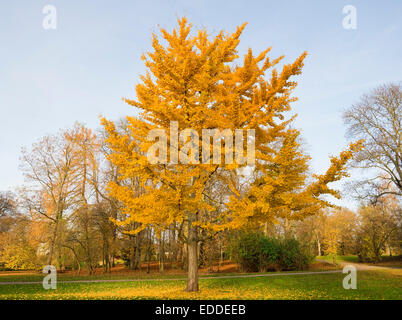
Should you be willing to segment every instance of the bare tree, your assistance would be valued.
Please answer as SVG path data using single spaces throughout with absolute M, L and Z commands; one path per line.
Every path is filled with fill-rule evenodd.
M 401 83 L 390 83 L 376 88 L 368 94 L 363 96 L 360 101 L 345 111 L 343 116 L 344 121 L 348 128 L 347 133 L 349 137 L 353 139 L 360 138 L 365 139 L 364 148 L 357 156 L 354 164 L 356 168 L 369 169 L 373 169 L 377 174 L 373 177 L 359 182 L 358 187 L 354 186 L 359 198 L 368 200 L 374 203 L 382 196 L 388 194 L 392 194 L 402 196 L 402 88 Z
M 48 264 L 52 263 L 57 240 L 65 213 L 74 203 L 78 191 L 74 182 L 76 178 L 76 153 L 74 152 L 73 143 L 65 138 L 65 132 L 61 132 L 57 135 L 51 135 L 43 137 L 40 141 L 34 144 L 30 150 L 23 149 L 21 159 L 21 167 L 27 180 L 30 184 L 29 188 L 25 188 L 23 201 L 29 212 L 39 214 L 46 218 L 53 226 L 53 230 L 49 240 L 49 247 Z
M 0 217 L 3 216 L 5 216 L 13 214 L 15 211 L 15 205 L 14 196 L 9 192 L 0 192 Z

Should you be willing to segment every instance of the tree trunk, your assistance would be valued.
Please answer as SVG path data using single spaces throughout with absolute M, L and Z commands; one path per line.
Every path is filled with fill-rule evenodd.
M 219 244 L 220 256 L 218 266 L 218 274 L 220 271 L 221 267 L 223 263 L 223 252 L 221 240 L 220 239 Z
M 150 250 L 148 250 L 148 254 L 146 255 L 148 255 L 147 260 L 147 273 L 150 273 L 150 267 L 151 259 L 151 255 Z
M 137 247 L 133 246 L 130 251 L 131 251 L 130 256 L 130 269 L 135 270 L 137 269 L 136 262 L 136 248 Z
M 65 246 L 66 248 L 70 249 L 73 253 L 74 259 L 77 264 L 77 275 L 81 274 L 80 273 L 81 267 L 79 259 L 77 254 L 73 247 Z M 74 264 L 73 265 L 74 267 Z
M 104 235 L 103 242 L 103 248 L 104 248 L 103 252 L 104 268 L 104 272 L 109 272 L 111 271 L 110 266 L 110 249 L 108 240 Z
M 284 224 L 284 237 L 287 239 L 292 237 L 291 230 L 291 225 L 288 219 L 285 219 Z
M 198 257 L 197 250 L 198 248 L 197 241 L 191 240 L 193 241 L 189 241 L 188 246 L 188 275 L 187 288 L 186 290 L 190 292 L 194 291 L 198 291 Z
M 77 264 L 77 275 L 79 275 L 81 270 L 81 266 L 79 260 L 78 259 L 76 260 Z
M 152 233 L 150 227 L 148 231 L 147 244 L 146 252 L 147 256 L 147 273 L 150 273 L 150 265 L 152 257 Z
M 165 256 L 164 240 L 164 236 L 162 231 L 161 233 L 161 237 L 159 243 L 159 270 L 162 274 L 164 272 Z
M 183 270 L 187 269 L 187 243 L 182 243 L 181 248 L 180 258 L 181 268 Z
M 136 269 L 141 269 L 141 247 L 139 243 L 139 239 L 137 237 L 137 242 L 135 254 L 135 265 Z
M 53 234 L 51 240 L 50 246 L 49 255 L 47 263 L 49 265 L 53 264 L 52 263 L 53 256 L 54 252 L 55 244 L 57 236 L 58 229 L 58 225 L 59 221 L 57 216 L 56 218 L 55 225 Z
M 199 290 L 198 283 L 198 236 L 196 227 L 191 224 L 196 220 L 196 214 L 189 214 L 188 229 L 187 253 L 188 259 L 188 276 L 187 287 L 186 291 L 193 292 Z
M 318 236 L 316 237 L 317 241 L 317 246 L 318 256 L 321 256 L 321 244 Z
M 130 268 L 134 270 L 137 270 L 139 265 L 139 257 L 138 259 L 139 251 L 139 244 L 138 240 L 139 234 L 134 235 L 136 236 L 131 236 L 130 239 L 131 248 L 130 261 Z

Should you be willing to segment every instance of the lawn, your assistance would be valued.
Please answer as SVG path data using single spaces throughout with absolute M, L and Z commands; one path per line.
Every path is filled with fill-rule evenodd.
M 336 256 L 336 262 L 339 263 L 343 262 L 358 263 L 359 261 L 358 257 L 354 255 L 349 255 L 351 256 Z M 333 263 L 333 257 L 332 255 L 328 255 L 326 256 L 317 256 L 316 259 L 323 260 Z
M 168 275 L 161 281 L 154 281 L 146 279 L 135 282 L 123 281 L 119 282 L 85 283 L 58 283 L 57 290 L 44 290 L 41 284 L 28 284 L 20 285 L 14 284 L 0 285 L 0 299 L 397 299 L 402 300 L 402 269 L 383 269 L 381 270 L 372 270 L 358 271 L 357 278 L 357 290 L 344 290 L 342 284 L 344 274 L 336 273 L 305 275 L 291 275 L 283 276 L 277 275 L 266 277 L 219 279 L 200 279 L 200 291 L 196 293 L 188 293 L 184 291 L 185 285 L 185 280 L 171 280 Z M 15 276 L 0 276 L 0 281 L 31 281 L 34 279 L 23 275 Z M 34 278 L 37 281 L 43 278 L 39 276 Z M 65 277 L 58 280 L 68 280 Z

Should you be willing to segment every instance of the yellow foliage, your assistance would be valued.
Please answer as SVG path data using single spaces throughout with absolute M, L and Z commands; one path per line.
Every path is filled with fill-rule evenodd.
M 171 225 L 179 226 L 188 223 L 208 231 L 218 231 L 228 228 L 239 228 L 251 221 L 259 222 L 274 221 L 279 217 L 299 219 L 315 213 L 321 208 L 330 204 L 318 197 L 323 194 L 340 195 L 326 185 L 346 175 L 345 166 L 355 151 L 361 147 L 361 143 L 353 144 L 338 157 L 331 158 L 331 165 L 327 172 L 308 184 L 308 156 L 300 149 L 299 131 L 289 127 L 294 117 L 285 118 L 284 113 L 291 110 L 290 103 L 296 100 L 291 94 L 297 83 L 290 78 L 301 73 L 306 51 L 292 63 L 285 65 L 279 71 L 277 66 L 283 57 L 271 60 L 268 56 L 270 48 L 256 55 L 249 49 L 241 64 L 237 62 L 239 38 L 246 24 L 239 26 L 233 34 L 227 34 L 222 31 L 212 39 L 204 29 L 190 36 L 191 26 L 185 18 L 178 20 L 178 27 L 170 33 L 161 28 L 162 39 L 153 33 L 152 50 L 142 56 L 148 70 L 136 87 L 137 100 L 124 98 L 125 102 L 141 111 L 137 117 L 127 117 L 128 126 L 122 133 L 113 122 L 102 118 L 101 122 L 108 135 L 106 142 L 112 151 L 108 158 L 119 170 L 119 181 L 109 183 L 109 193 L 122 203 L 125 219 L 114 222 L 122 226 L 135 222 L 139 227 L 133 232 L 137 232 L 148 226 L 163 229 Z M 171 121 L 177 121 L 180 129 L 192 128 L 201 136 L 202 129 L 251 129 L 255 130 L 256 165 L 252 168 L 254 180 L 247 191 L 241 190 L 240 169 L 246 166 L 236 163 L 232 165 L 218 164 L 149 164 L 146 152 L 152 143 L 146 138 L 151 129 L 163 129 L 169 135 L 166 140 L 170 141 L 169 130 Z M 231 197 L 217 197 L 223 184 L 230 191 Z M 136 187 L 126 181 L 136 180 Z

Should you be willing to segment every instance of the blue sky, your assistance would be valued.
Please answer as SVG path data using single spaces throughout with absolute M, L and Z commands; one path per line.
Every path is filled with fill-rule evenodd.
M 256 52 L 272 46 L 271 57 L 286 54 L 285 62 L 291 62 L 306 50 L 309 54 L 295 94 L 300 100 L 292 105 L 298 116 L 295 125 L 301 129 L 316 172 L 323 172 L 329 165 L 329 155 L 336 154 L 346 146 L 345 129 L 341 118 L 342 110 L 357 101 L 362 94 L 381 83 L 401 80 L 402 64 L 402 1 L 268 1 L 167 1 L 142 1 L 34 0 L 4 1 L 0 2 L 0 117 L 1 121 L 0 152 L 0 190 L 12 189 L 24 182 L 18 167 L 21 147 L 30 145 L 41 136 L 73 125 L 77 120 L 92 128 L 99 127 L 99 114 L 114 120 L 135 111 L 122 102 L 121 97 L 135 98 L 134 87 L 144 69 L 140 56 L 145 51 L 150 49 L 151 33 L 158 31 L 158 25 L 170 29 L 176 25 L 176 19 L 184 15 L 197 27 L 205 27 L 214 34 L 222 29 L 230 32 L 243 22 L 249 23 L 241 38 L 240 54 L 244 54 L 249 46 Z M 353 4 L 357 10 L 357 30 L 345 30 L 342 25 L 344 5 Z M 49 4 L 57 8 L 57 30 L 46 30 L 41 26 L 45 16 L 42 12 L 43 7 Z M 356 206 L 351 199 L 346 198 L 340 204 L 350 207 Z

